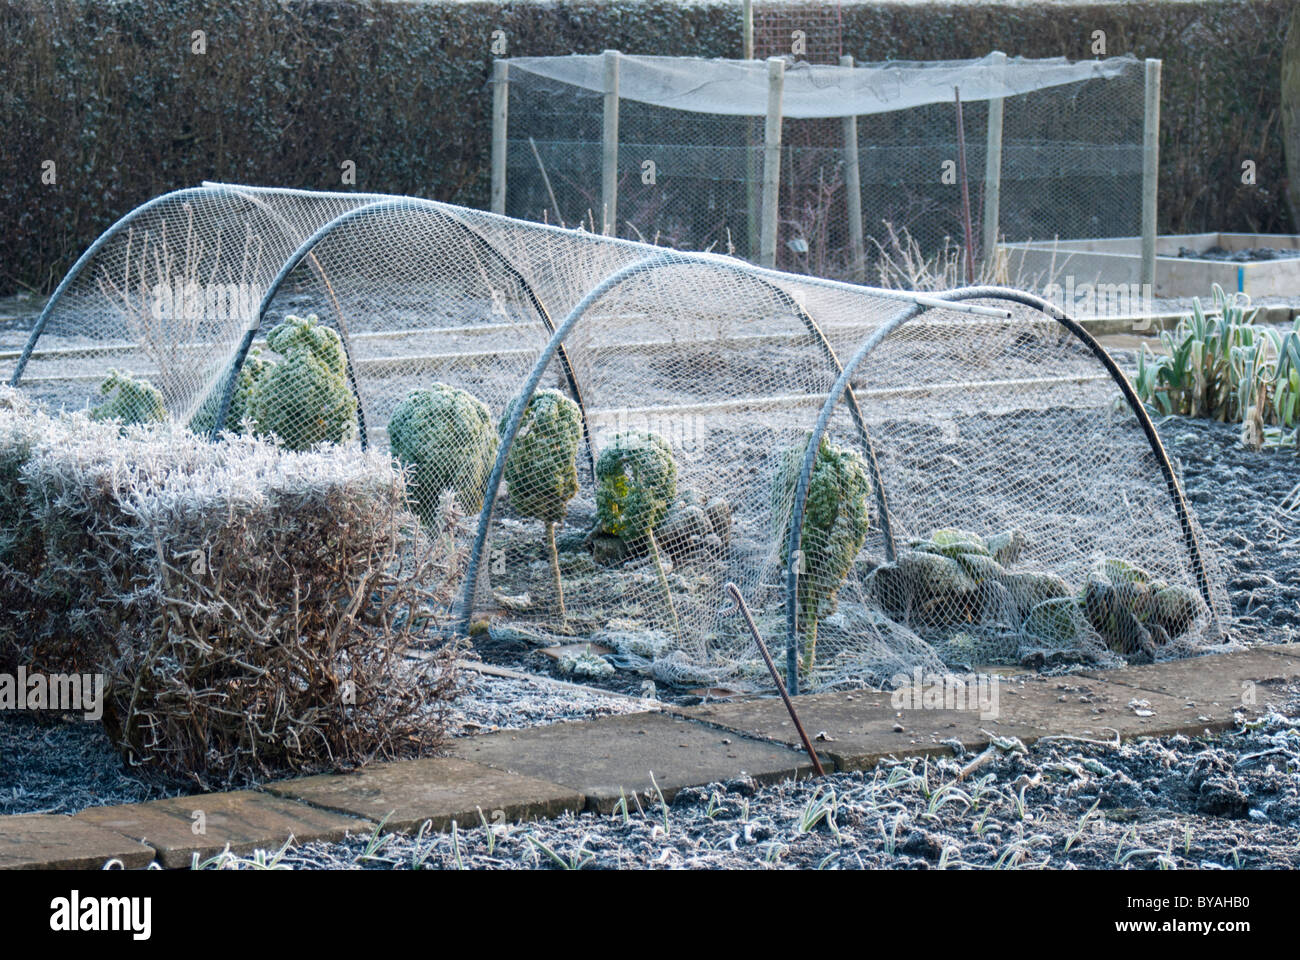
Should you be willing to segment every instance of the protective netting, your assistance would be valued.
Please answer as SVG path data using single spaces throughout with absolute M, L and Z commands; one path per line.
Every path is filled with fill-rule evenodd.
M 800 648 L 816 679 L 835 682 L 859 669 L 857 632 L 884 615 L 890 628 L 904 624 L 948 665 L 1011 662 L 1049 664 L 1159 659 L 1183 655 L 1216 633 L 1227 608 L 1219 573 L 1208 550 L 1197 559 L 1178 546 L 1201 536 L 1192 518 L 1178 516 L 1157 455 L 1129 406 L 1117 397 L 1115 381 L 1078 337 L 1049 318 L 1019 312 L 1009 321 L 946 317 L 936 310 L 889 333 L 863 358 L 853 377 L 879 471 L 866 470 L 872 521 L 830 618 L 818 624 L 818 604 L 835 589 L 833 577 L 805 576 L 800 603 Z M 822 544 L 842 532 L 842 526 L 817 521 L 811 495 L 804 531 L 805 566 L 838 548 Z
M 802 688 L 886 682 L 911 668 L 1009 663 L 1105 663 L 1176 656 L 1217 638 L 1227 615 L 1219 571 L 1158 446 L 1085 334 L 1007 299 L 1014 291 L 979 290 L 970 305 L 758 269 L 730 257 L 690 254 L 410 198 L 315 194 L 215 185 L 155 202 L 98 246 L 45 311 L 19 385 L 68 407 L 100 403 L 105 417 L 177 420 L 205 433 L 216 425 L 277 436 L 286 446 L 364 443 L 389 450 L 407 471 L 413 507 L 462 560 L 461 603 L 442 618 L 449 628 L 540 643 L 587 638 L 611 652 L 586 668 L 642 670 L 661 682 L 766 687 L 758 652 L 722 593 L 728 580 L 740 585 L 769 644 L 796 654 Z M 254 275 L 266 279 L 259 303 L 231 318 L 209 301 L 184 323 L 132 327 L 120 318 L 114 289 L 94 280 L 151 269 L 141 224 L 154 236 L 192 236 L 203 251 L 237 237 L 263 252 Z M 200 258 L 196 274 L 234 283 L 214 254 Z
M 129 419 L 155 419 L 160 405 L 172 419 L 187 419 L 196 413 L 222 371 L 227 369 L 243 334 L 256 319 L 262 297 L 285 261 L 314 230 L 367 199 L 363 196 L 285 191 L 256 191 L 212 185 L 168 194 L 134 211 L 102 237 L 88 260 L 72 270 L 55 296 L 41 332 L 40 350 L 0 368 L 8 380 L 21 362 L 23 388 L 56 406 L 84 406 L 87 394 L 105 384 L 107 367 L 148 380 L 161 397 L 111 385 L 120 413 Z
M 960 283 L 964 233 L 955 90 L 959 90 L 976 272 L 1027 288 L 1044 288 L 1067 264 L 1027 264 L 1021 253 L 984 251 L 985 192 L 994 172 L 998 184 L 997 243 L 1137 235 L 1140 231 L 1144 71 L 1132 56 L 1072 64 L 1063 59 L 1031 60 L 992 55 L 972 61 L 872 63 L 849 67 L 788 61 L 784 74 L 775 266 L 781 270 L 895 285 L 904 281 Z M 758 262 L 764 178 L 764 122 L 768 99 L 768 65 L 764 62 L 618 55 L 618 130 L 616 235 L 685 250 L 715 250 Z M 509 59 L 505 210 L 510 216 L 601 231 L 605 59 L 598 55 Z M 857 252 L 850 227 L 850 176 L 845 117 L 855 117 L 863 245 Z M 988 165 L 991 102 L 1001 103 L 1001 164 Z

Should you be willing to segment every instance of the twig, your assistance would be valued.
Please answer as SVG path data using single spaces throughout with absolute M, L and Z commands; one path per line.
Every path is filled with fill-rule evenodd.
M 997 748 L 994 744 L 990 744 L 987 748 L 974 759 L 961 769 L 955 779 L 958 781 L 965 779 L 969 774 L 985 764 L 995 756 L 997 752 Z
M 1056 740 L 1076 742 L 1108 747 L 1114 749 L 1119 749 L 1122 743 L 1119 731 L 1114 728 L 1103 727 L 1102 730 L 1109 730 L 1116 735 L 1113 741 L 1100 740 L 1070 735 L 1049 735 L 1038 738 L 1037 743 Z
M 954 87 L 956 110 L 958 152 L 960 171 L 964 237 L 965 245 L 965 282 L 975 283 L 975 275 L 973 253 L 973 234 L 967 173 L 963 118 L 959 87 Z
M 559 209 L 551 184 L 550 180 L 539 152 L 536 145 L 534 138 L 530 136 L 529 141 L 531 147 L 542 177 L 558 222 L 562 228 L 566 226 Z

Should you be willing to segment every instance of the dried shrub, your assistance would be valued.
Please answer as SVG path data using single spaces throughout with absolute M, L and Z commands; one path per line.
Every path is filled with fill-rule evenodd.
M 0 388 L 0 672 L 11 672 L 20 664 L 28 661 L 28 620 L 37 607 L 32 584 L 33 573 L 40 567 L 40 542 L 29 519 L 21 473 L 45 433 L 43 424 L 22 395 L 10 388 Z
M 117 424 L 94 422 L 83 413 L 53 416 L 18 393 L 7 388 L 0 395 L 0 667 L 11 670 L 18 665 L 47 672 L 81 671 L 93 669 L 93 657 L 81 642 L 85 632 L 73 632 L 71 623 L 84 619 L 73 614 L 92 593 L 89 583 L 78 581 L 79 569 L 68 576 L 50 566 L 47 533 L 69 531 L 75 523 L 69 501 L 50 488 L 33 495 L 33 466 L 48 456 L 79 448 L 86 442 L 111 450 L 119 441 Z M 76 538 L 59 536 L 60 545 L 69 546 Z
M 132 612 L 114 638 L 106 683 L 105 725 L 131 762 L 192 779 L 207 789 L 276 774 L 355 766 L 376 757 L 393 758 L 437 748 L 445 733 L 445 712 L 458 687 L 452 650 L 418 664 L 406 658 L 409 642 L 428 628 L 449 591 L 446 540 L 427 537 L 407 507 L 404 482 L 385 456 L 354 451 L 281 452 L 264 441 L 242 438 L 222 444 L 220 462 L 133 492 L 126 503 L 128 548 L 141 567 L 136 586 L 117 601 Z
M 25 521 L 37 540 L 37 554 L 25 564 L 36 604 L 27 617 L 27 661 L 31 668 L 55 672 L 99 672 L 107 652 L 106 641 L 117 633 L 129 614 L 120 599 L 130 595 L 141 572 L 138 559 L 133 556 L 124 505 L 132 493 L 162 484 L 171 476 L 192 472 L 220 457 L 221 450 L 172 425 L 122 427 L 115 421 L 94 422 L 80 414 L 51 417 L 39 414 L 50 434 L 34 447 L 19 477 L 23 489 Z
M 463 560 L 446 528 L 456 520 L 448 497 L 442 523 L 425 527 L 408 511 L 404 478 L 384 455 L 337 448 L 295 454 L 256 437 L 232 437 L 214 444 L 179 426 L 131 426 L 94 422 L 83 413 L 51 415 L 8 391 L 0 393 L 0 593 L 6 604 L 0 620 L 0 663 L 53 672 L 105 673 L 104 724 L 129 763 L 210 789 L 266 776 L 352 767 L 375 757 L 397 757 L 435 749 L 445 734 L 445 713 L 459 686 L 452 647 L 420 662 L 407 658 L 410 643 L 437 625 Z

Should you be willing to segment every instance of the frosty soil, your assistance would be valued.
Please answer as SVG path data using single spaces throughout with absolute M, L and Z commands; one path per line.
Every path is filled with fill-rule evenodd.
M 101 724 L 81 721 L 81 717 L 0 713 L 0 815 L 24 813 L 74 813 L 86 807 L 130 803 L 194 793 L 193 786 L 136 777 L 124 767 Z M 539 679 L 527 681 L 478 674 L 468 670 L 464 672 L 465 686 L 449 721 L 449 734 L 460 736 L 645 710 L 646 703 L 621 697 L 608 697 Z
M 679 792 L 669 805 L 654 800 L 605 816 L 585 814 L 532 824 L 466 824 L 447 834 L 393 835 L 381 830 L 341 842 L 290 846 L 263 862 L 294 869 L 763 868 L 891 868 L 1296 869 L 1300 860 L 1300 685 L 1265 692 L 1280 709 L 1213 740 L 1175 736 L 1123 744 L 1049 736 L 1026 750 L 1016 741 L 1005 742 L 995 758 L 963 776 L 972 755 L 884 762 L 873 770 L 758 788 L 748 777 Z M 214 859 L 208 866 L 250 867 L 254 861 L 227 856 Z M 1064 679 L 1058 685 L 1066 697 L 1071 689 Z
M 1295 642 L 1300 639 L 1300 540 L 1294 524 L 1300 509 L 1293 492 L 1300 478 L 1296 456 L 1290 452 L 1250 451 L 1239 444 L 1239 428 L 1234 425 L 1169 417 L 1157 425 L 1170 455 L 1179 464 L 1187 497 L 1210 542 L 1217 547 L 1233 609 L 1235 634 L 1246 641 Z

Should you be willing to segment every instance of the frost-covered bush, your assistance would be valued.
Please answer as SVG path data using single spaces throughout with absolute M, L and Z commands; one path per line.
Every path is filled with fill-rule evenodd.
M 216 445 L 178 425 L 136 426 L 21 408 L 0 392 L 0 586 L 6 601 L 0 655 L 30 668 L 53 672 L 102 672 L 107 676 L 104 724 L 130 762 L 215 787 L 257 776 L 352 765 L 376 756 L 395 756 L 434 746 L 443 734 L 443 711 L 456 686 L 450 652 L 425 669 L 403 659 L 408 639 L 427 628 L 446 601 L 455 562 L 406 509 L 406 484 L 385 455 L 350 449 L 292 453 L 256 437 L 234 437 Z
M 576 457 L 582 434 L 581 413 L 574 401 L 554 390 L 542 390 L 535 394 L 526 408 L 506 462 L 504 476 L 508 487 L 511 506 L 522 516 L 543 521 L 553 581 L 553 594 L 558 615 L 563 620 L 565 615 L 562 584 L 555 538 L 555 527 L 563 518 L 568 504 L 578 490 Z M 498 426 L 498 434 L 503 435 L 518 403 L 517 397 L 508 406 Z
M 125 539 L 130 519 L 123 509 L 126 499 L 136 491 L 159 485 L 174 475 L 194 471 L 222 455 L 218 447 L 171 423 L 120 428 L 116 422 L 92 422 L 76 415 L 51 418 L 56 441 L 39 443 L 21 471 L 26 517 L 40 543 L 40 564 L 31 577 L 40 604 L 32 617 L 36 643 L 34 657 L 45 670 L 61 665 L 85 671 L 96 669 L 107 641 L 120 627 L 129 613 L 118 598 L 131 595 L 139 567 Z
M 35 413 L 23 396 L 10 388 L 0 388 L 0 565 L 24 564 L 18 555 L 24 551 L 23 544 L 31 539 L 32 527 L 28 519 L 21 473 L 33 450 L 49 432 L 50 418 Z
M 295 453 L 278 450 L 263 441 L 239 437 L 217 446 L 222 455 L 196 471 L 176 475 L 162 485 L 134 490 L 122 507 L 130 518 L 127 549 L 138 560 L 137 585 L 128 598 L 132 616 L 115 639 L 109 664 L 104 724 L 131 762 L 191 778 L 208 789 L 260 776 L 353 766 L 377 757 L 393 758 L 431 749 L 444 737 L 445 710 L 457 687 L 451 654 L 415 665 L 405 659 L 408 642 L 431 625 L 435 609 L 448 599 L 448 559 L 407 509 L 405 484 L 386 456 L 354 450 Z
M 63 437 L 65 424 L 72 422 L 90 423 L 85 417 L 55 419 L 29 404 L 24 396 L 11 388 L 0 388 L 0 672 L 11 672 L 19 665 L 31 665 L 40 606 L 33 584 L 41 569 L 43 553 L 39 530 L 33 521 L 22 475 L 35 450 L 43 443 L 58 443 Z
M 116 420 L 125 425 L 149 423 L 160 423 L 166 420 L 167 415 L 162 395 L 159 390 L 147 381 L 133 378 L 129 375 L 110 368 L 109 375 L 100 387 L 100 393 L 109 398 L 91 410 L 91 417 L 96 420 Z
M 490 413 L 484 404 L 464 390 L 441 383 L 435 383 L 428 389 L 412 391 L 395 409 L 388 426 L 390 448 L 398 463 L 407 470 L 410 481 L 413 509 L 427 522 L 435 522 L 442 493 L 452 489 L 461 510 L 472 514 L 481 508 L 487 479 L 497 454 L 498 438 Z
M 257 433 L 274 435 L 289 450 L 305 450 L 321 443 L 338 443 L 355 436 L 357 401 L 348 381 L 346 353 L 337 332 L 319 323 L 315 315 L 304 318 L 289 315 L 267 335 L 267 345 L 281 357 L 278 361 L 258 373 L 245 401 Z

